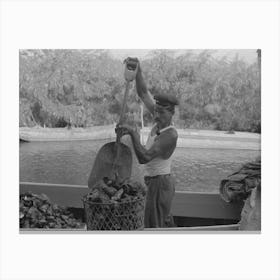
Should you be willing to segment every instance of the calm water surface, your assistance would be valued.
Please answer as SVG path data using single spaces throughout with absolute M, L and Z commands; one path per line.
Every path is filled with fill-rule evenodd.
M 71 184 L 86 185 L 96 154 L 101 147 L 107 141 L 75 141 L 71 142 L 42 142 L 24 143 L 20 144 L 20 181 Z M 174 155 L 172 167 L 172 171 L 176 179 L 176 190 L 217 192 L 221 180 L 235 171 L 245 162 L 255 159 L 260 153 L 260 151 L 244 150 L 225 150 L 211 149 L 177 148 Z

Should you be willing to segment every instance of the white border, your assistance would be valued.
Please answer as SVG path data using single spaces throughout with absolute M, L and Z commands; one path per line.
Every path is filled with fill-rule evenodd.
M 114 2 L 107 1 L 103 2 L 70 2 L 1 1 L 1 8 L 1 153 L 1 204 L 1 241 L 0 248 L 1 264 L 0 273 L 1 279 L 170 279 L 279 279 L 279 158 L 279 63 L 279 9 L 279 1 L 196 1 Z M 169 235 L 165 234 L 137 235 L 72 235 L 19 235 L 18 226 L 18 50 L 26 48 L 193 48 L 262 49 L 263 74 L 262 95 L 262 112 L 263 212 L 262 235 L 227 235 L 206 235 Z

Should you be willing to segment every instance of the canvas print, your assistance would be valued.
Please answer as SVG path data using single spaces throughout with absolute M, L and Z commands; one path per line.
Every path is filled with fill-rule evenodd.
M 82 232 L 86 233 L 109 232 L 141 233 L 211 231 L 216 232 L 223 231 L 261 233 L 261 49 L 70 49 L 20 49 L 19 54 L 19 150 L 20 154 L 19 215 L 19 229 L 21 233 L 44 232 Z

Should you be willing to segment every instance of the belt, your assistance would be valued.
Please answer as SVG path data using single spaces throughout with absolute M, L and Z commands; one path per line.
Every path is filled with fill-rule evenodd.
M 144 180 L 149 180 L 157 178 L 161 176 L 170 176 L 170 174 L 159 174 L 161 175 L 149 176 L 144 176 Z

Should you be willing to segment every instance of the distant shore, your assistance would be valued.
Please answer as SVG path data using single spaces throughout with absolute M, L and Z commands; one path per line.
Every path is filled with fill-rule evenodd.
M 115 136 L 115 125 L 109 125 L 105 126 L 98 126 L 86 128 L 77 128 L 73 127 L 55 128 L 33 127 L 19 127 L 19 138 L 24 141 L 30 142 L 37 141 L 66 141 L 89 140 L 104 140 L 116 137 Z
M 241 149 L 260 150 L 261 144 L 260 146 L 261 135 L 256 133 L 244 132 L 234 132 L 232 135 L 225 131 L 207 130 L 183 129 L 177 129 L 179 137 L 177 143 L 177 147 L 212 148 L 237 149 Z M 19 127 L 19 138 L 24 141 L 30 142 L 37 141 L 68 141 L 91 140 L 102 140 L 113 139 L 116 137 L 115 132 L 115 124 L 111 125 L 83 128 L 73 128 L 75 127 L 67 128 L 68 127 L 63 128 L 23 127 Z M 150 128 L 146 127 L 141 130 L 141 138 L 144 143 L 146 141 Z

